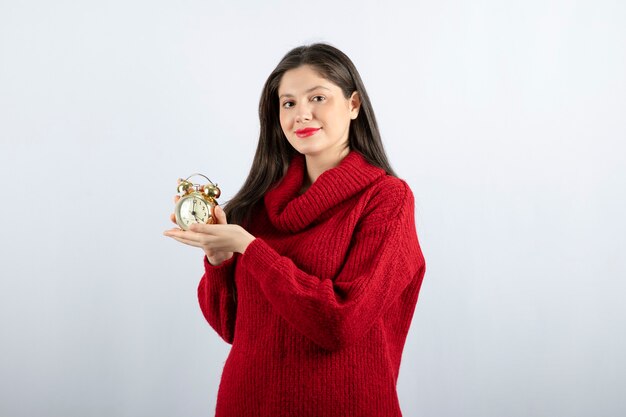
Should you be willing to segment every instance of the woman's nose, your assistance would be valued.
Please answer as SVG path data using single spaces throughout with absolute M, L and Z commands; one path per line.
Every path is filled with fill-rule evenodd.
M 311 120 L 312 116 L 309 106 L 305 105 L 300 105 L 297 110 L 296 113 L 296 121 L 303 123 Z

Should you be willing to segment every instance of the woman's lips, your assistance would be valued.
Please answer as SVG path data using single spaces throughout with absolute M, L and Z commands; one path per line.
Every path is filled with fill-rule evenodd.
M 319 130 L 322 128 L 304 128 L 306 129 L 302 129 L 295 131 L 296 135 L 300 138 L 308 137 L 314 134 Z

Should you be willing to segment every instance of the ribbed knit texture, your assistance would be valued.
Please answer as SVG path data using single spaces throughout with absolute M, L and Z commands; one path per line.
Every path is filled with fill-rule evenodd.
M 338 166 L 322 173 L 304 194 L 299 194 L 306 171 L 304 155 L 298 155 L 292 160 L 285 176 L 267 195 L 248 229 L 256 238 L 245 251 L 217 266 L 210 265 L 205 257 L 205 272 L 197 288 L 200 307 L 209 324 L 232 347 L 224 367 L 217 396 L 216 417 L 316 417 L 367 416 L 386 417 L 401 416 L 396 387 L 402 353 L 425 271 L 425 263 L 415 230 L 413 194 L 406 183 L 367 163 L 360 153 L 352 150 Z

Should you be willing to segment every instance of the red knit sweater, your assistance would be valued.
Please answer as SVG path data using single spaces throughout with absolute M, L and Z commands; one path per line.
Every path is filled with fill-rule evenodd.
M 306 169 L 303 155 L 294 157 L 284 178 L 266 196 L 248 229 L 256 238 L 246 250 L 218 266 L 211 266 L 205 258 L 205 272 L 198 286 L 199 305 L 209 325 L 232 347 L 224 366 L 217 397 L 216 416 L 243 417 L 316 417 L 365 416 L 388 417 L 401 415 L 396 389 L 401 356 L 425 271 L 425 264 L 415 230 L 413 194 L 406 183 L 367 163 L 360 153 L 352 150 L 338 166 L 322 173 L 304 194 L 299 195 Z

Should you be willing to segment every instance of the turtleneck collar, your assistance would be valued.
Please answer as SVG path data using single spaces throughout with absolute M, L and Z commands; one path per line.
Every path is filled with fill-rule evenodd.
M 351 149 L 349 154 L 341 161 L 339 165 L 323 172 L 304 194 L 299 195 L 306 173 L 306 163 L 304 155 L 296 154 L 292 159 L 285 175 L 274 188 L 268 191 L 264 198 L 266 209 L 270 220 L 277 229 L 288 232 L 299 232 L 315 221 L 325 211 L 347 200 L 372 183 L 385 175 L 385 171 L 380 168 L 370 165 L 361 154 Z

